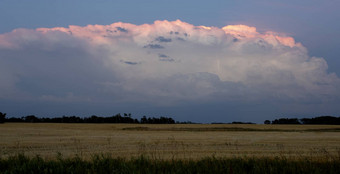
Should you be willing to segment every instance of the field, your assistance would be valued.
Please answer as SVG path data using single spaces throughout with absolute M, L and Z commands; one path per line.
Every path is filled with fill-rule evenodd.
M 206 157 L 267 157 L 271 158 L 278 157 L 283 157 L 291 159 L 298 159 L 302 158 L 331 160 L 334 159 L 340 159 L 340 126 L 320 125 L 263 125 L 209 124 L 176 124 L 160 125 L 138 124 L 64 124 L 42 123 L 6 123 L 0 125 L 0 158 L 6 158 L 18 154 L 23 154 L 27 156 L 33 157 L 37 155 L 45 159 L 53 159 L 60 155 L 66 158 L 78 156 L 82 159 L 89 159 L 98 154 L 108 154 L 113 157 L 120 157 L 128 159 L 132 157 L 147 156 L 152 159 L 188 159 L 197 160 Z

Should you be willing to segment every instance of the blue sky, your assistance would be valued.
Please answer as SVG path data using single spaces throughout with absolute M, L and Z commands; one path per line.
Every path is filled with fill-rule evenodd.
M 205 1 L 197 0 L 193 1 L 165 0 L 160 1 L 150 0 L 142 1 L 77 0 L 71 1 L 61 0 L 57 1 L 37 0 L 26 1 L 18 0 L 0 0 L 0 34 L 9 34 L 8 38 L 14 38 L 19 34 L 10 32 L 15 29 L 20 28 L 28 29 L 62 27 L 66 28 L 70 25 L 83 26 L 90 24 L 108 25 L 118 22 L 129 23 L 137 25 L 145 24 L 152 24 L 157 20 L 163 20 L 174 21 L 178 19 L 194 26 L 213 26 L 221 28 L 227 25 L 236 25 L 240 24 L 256 28 L 258 32 L 262 34 L 268 31 L 276 32 L 280 35 L 294 38 L 296 42 L 301 43 L 307 51 L 302 56 L 322 58 L 328 65 L 327 73 L 335 73 L 340 76 L 340 65 L 338 44 L 340 46 L 340 14 L 337 8 L 340 6 L 340 2 L 335 0 L 270 1 L 266 0 L 253 1 L 249 0 L 231 1 Z M 26 63 L 34 69 L 38 69 L 41 71 L 26 75 L 26 71 L 18 71 L 11 69 L 11 75 L 6 76 L 2 73 L 2 79 L 13 81 L 14 86 L 20 90 L 12 93 L 8 92 L 13 86 L 5 88 L 0 96 L 0 110 L 14 116 L 22 116 L 26 114 L 35 114 L 39 116 L 58 116 L 62 114 L 68 115 L 73 114 L 87 116 L 94 114 L 110 115 L 120 112 L 131 112 L 137 117 L 144 115 L 153 116 L 165 115 L 174 117 L 178 120 L 190 120 L 200 122 L 213 122 L 250 121 L 261 122 L 265 119 L 273 119 L 279 117 L 298 117 L 324 115 L 338 115 L 340 110 L 336 107 L 340 103 L 336 93 L 333 100 L 316 97 L 304 96 L 300 98 L 268 97 L 264 94 L 271 93 L 272 90 L 262 91 L 255 90 L 252 94 L 239 96 L 242 100 L 237 101 L 223 98 L 215 99 L 203 89 L 198 89 L 197 93 L 204 94 L 198 98 L 194 98 L 187 93 L 189 98 L 181 98 L 165 97 L 160 100 L 171 100 L 171 104 L 167 103 L 160 105 L 142 100 L 136 97 L 124 102 L 112 101 L 104 97 L 96 97 L 95 103 L 82 100 L 64 102 L 59 97 L 57 102 L 34 99 L 42 96 L 51 100 L 52 96 L 63 96 L 69 99 L 80 98 L 92 98 L 84 93 L 92 93 L 96 96 L 101 95 L 90 89 L 86 89 L 81 85 L 87 83 L 87 79 L 79 78 L 81 73 L 85 74 L 89 71 L 82 70 L 82 63 L 85 67 L 89 61 L 93 65 L 90 54 L 84 54 L 85 60 L 77 59 L 67 62 L 63 62 L 62 55 L 55 57 L 54 64 L 58 64 L 62 67 L 67 63 L 66 72 L 72 73 L 72 69 L 79 68 L 80 74 L 74 76 L 80 85 L 72 84 L 73 80 L 69 79 L 65 81 L 57 79 L 65 79 L 58 70 L 58 76 L 50 75 L 56 81 L 50 82 L 44 77 L 40 77 L 40 73 L 50 74 L 52 63 L 43 58 L 51 53 L 27 54 L 28 48 L 23 49 L 15 54 L 4 49 L 0 49 L 3 66 L 17 68 Z M 226 85 L 225 82 L 230 80 L 222 74 L 215 74 L 207 68 L 205 73 L 216 75 L 223 83 L 213 81 L 214 77 L 209 78 L 204 75 L 194 75 L 190 74 L 190 78 L 196 78 L 198 84 L 203 79 L 216 86 L 229 86 L 216 89 L 227 97 L 231 97 L 221 91 L 225 89 L 231 90 L 230 85 L 246 85 L 245 89 L 263 88 L 258 86 L 247 87 L 248 82 L 237 81 L 237 84 Z M 72 37 L 65 40 L 76 43 L 76 49 L 70 49 L 72 46 L 66 48 L 52 47 L 54 54 L 65 53 L 66 57 L 71 57 L 76 54 L 73 50 L 80 52 L 87 47 Z M 130 85 L 136 87 L 132 89 L 136 94 L 128 93 L 127 96 L 149 97 L 156 101 L 158 96 L 148 96 L 138 85 L 148 89 L 147 84 L 137 83 L 135 79 Z M 102 77 L 104 82 L 113 81 L 112 78 L 121 79 L 124 78 L 117 75 L 113 77 L 106 75 L 111 72 L 102 70 L 87 74 L 88 79 Z M 181 55 L 173 53 L 178 49 L 165 48 L 168 58 L 180 61 Z M 128 58 L 117 62 L 131 62 L 139 63 L 144 66 L 143 60 L 133 60 L 129 53 L 119 54 Z M 28 63 L 20 59 L 8 61 L 8 57 L 13 57 L 27 55 L 27 58 L 33 60 Z M 49 87 L 47 83 L 52 84 L 68 83 L 71 85 L 62 85 L 58 88 Z M 175 80 L 189 78 L 176 75 L 168 80 Z M 296 88 L 292 88 L 289 95 L 296 94 Z M 183 84 L 183 88 L 188 87 L 196 84 Z M 314 88 L 321 86 L 306 88 L 317 93 Z M 139 77 L 150 80 L 150 75 Z M 187 75 L 185 70 L 179 69 L 181 73 Z M 336 89 L 337 83 L 329 84 Z M 22 32 L 19 36 L 23 38 L 26 32 Z M 162 84 L 166 82 L 153 81 L 151 82 Z M 246 50 L 242 55 L 249 57 Z M 128 48 L 134 49 L 130 42 Z M 50 43 L 49 39 L 41 43 Z M 90 88 L 99 88 L 90 84 Z M 187 51 L 195 51 L 196 47 Z M 183 55 L 191 53 L 183 51 Z M 97 64 L 99 70 L 103 68 Z M 258 73 L 263 76 L 264 71 Z M 151 71 L 157 74 L 158 70 Z M 297 74 L 293 70 L 291 74 Z M 265 52 L 260 54 L 266 56 Z M 193 70 L 189 73 L 197 72 Z M 115 74 L 124 72 L 114 72 Z M 262 83 L 270 83 L 266 81 Z

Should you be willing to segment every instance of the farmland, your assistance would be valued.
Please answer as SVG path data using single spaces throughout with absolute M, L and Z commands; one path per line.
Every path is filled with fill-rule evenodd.
M 114 157 L 119 157 L 128 159 L 132 157 L 137 157 L 141 155 L 147 156 L 153 159 L 191 159 L 196 160 L 211 156 L 218 157 L 282 157 L 294 159 L 304 158 L 315 159 L 336 159 L 340 158 L 340 126 L 322 125 L 265 125 L 209 124 L 167 124 L 163 125 L 141 124 L 71 124 L 37 123 L 5 123 L 0 126 L 0 157 L 4 158 L 18 154 L 23 154 L 32 157 L 38 155 L 45 159 L 54 159 L 58 154 L 64 157 L 73 157 L 77 156 L 83 159 L 89 159 L 95 155 L 100 154 L 108 154 Z

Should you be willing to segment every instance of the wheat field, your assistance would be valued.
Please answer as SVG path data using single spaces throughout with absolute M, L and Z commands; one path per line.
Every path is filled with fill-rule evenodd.
M 305 157 L 318 159 L 323 158 L 327 159 L 340 158 L 340 126 L 322 125 L 273 125 L 221 124 L 172 124 L 162 125 L 140 124 L 83 124 L 39 123 L 6 123 L 0 125 L 0 157 L 5 157 L 17 154 L 24 154 L 30 156 L 34 156 L 38 155 L 47 159 L 55 158 L 58 154 L 67 157 L 78 156 L 85 159 L 88 159 L 97 154 L 109 154 L 115 157 L 129 158 L 144 155 L 148 156 L 155 159 L 200 159 L 207 156 L 226 157 L 277 157 L 298 158 Z

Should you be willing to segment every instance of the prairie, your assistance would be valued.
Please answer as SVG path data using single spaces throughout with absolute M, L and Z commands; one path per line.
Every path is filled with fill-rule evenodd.
M 295 159 L 305 158 L 319 160 L 325 160 L 340 159 L 340 126 L 322 125 L 274 125 L 220 124 L 168 124 L 164 125 L 146 124 L 83 124 L 39 123 L 6 123 L 0 125 L 0 158 L 4 158 L 18 154 L 24 154 L 32 157 L 38 155 L 45 159 L 53 159 L 60 154 L 64 157 L 79 157 L 83 159 L 89 159 L 98 154 L 108 154 L 114 157 L 119 157 L 128 159 L 142 155 L 147 156 L 153 159 L 188 159 L 197 160 L 212 156 L 217 157 L 264 157 L 268 158 L 281 157 Z

